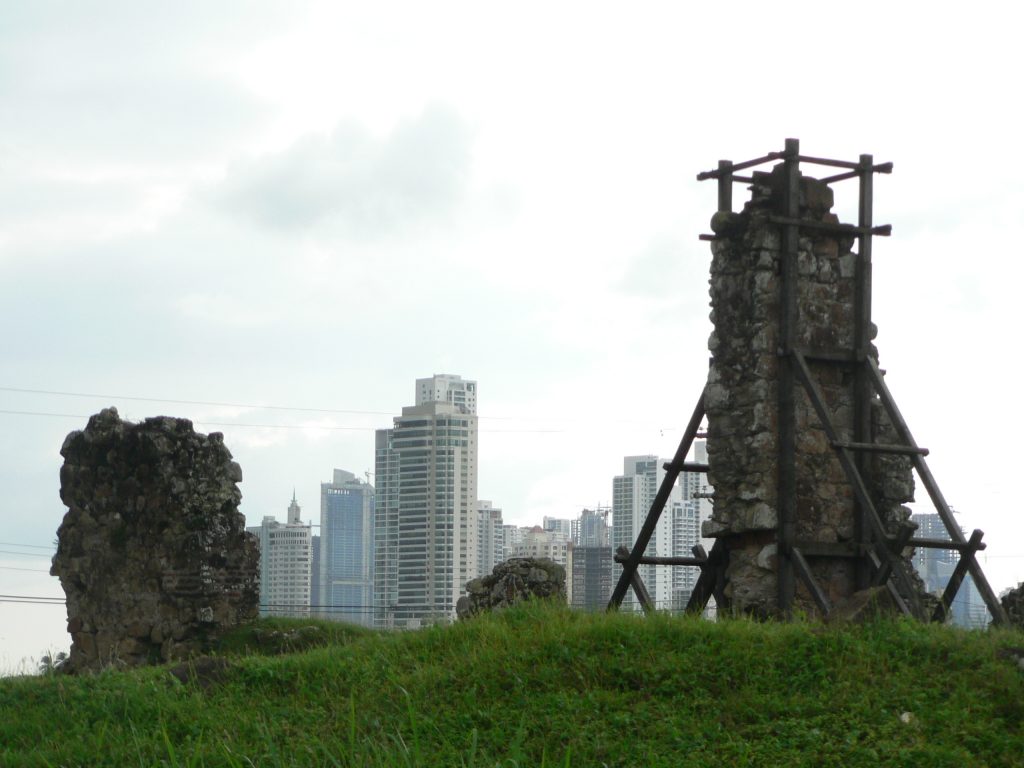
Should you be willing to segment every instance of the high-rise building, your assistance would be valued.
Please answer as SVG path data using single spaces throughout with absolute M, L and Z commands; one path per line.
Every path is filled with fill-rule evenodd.
M 599 507 L 595 510 L 583 509 L 580 517 L 572 521 L 572 539 L 575 547 L 610 547 L 610 533 L 608 520 L 611 512 L 611 508 Z
M 301 510 L 293 493 L 293 498 L 288 508 L 287 522 L 279 523 L 273 515 L 264 517 L 261 525 L 246 528 L 258 538 L 260 553 L 260 613 L 264 616 L 304 617 L 309 615 L 311 594 L 311 525 L 300 521 Z
M 950 549 L 916 548 L 913 557 L 914 566 L 929 592 L 940 596 L 944 591 L 959 560 L 957 550 Z M 967 573 L 951 605 L 951 622 L 959 626 L 974 628 L 984 628 L 991 619 L 971 576 Z M 936 513 L 914 513 L 910 519 L 919 526 L 914 535 L 919 538 L 950 540 L 950 536 L 940 516 Z
M 602 610 L 606 608 L 614 586 L 615 568 L 608 521 L 611 509 L 599 507 L 595 510 L 584 509 L 577 519 L 572 520 L 572 588 L 570 603 L 575 608 L 586 610 Z
M 570 603 L 574 608 L 594 611 L 606 609 L 614 587 L 614 565 L 611 546 L 588 546 L 574 547 L 572 555 L 572 587 Z
M 543 516 L 542 525 L 543 530 L 552 532 L 568 541 L 572 541 L 572 535 L 573 521 L 569 519 L 556 518 L 547 516 Z
M 447 403 L 454 406 L 461 413 L 476 415 L 477 395 L 477 386 L 475 381 L 463 380 L 460 376 L 445 374 L 435 374 L 431 378 L 416 379 L 416 392 L 415 405 L 421 405 L 435 403 Z
M 679 485 L 683 500 L 696 502 L 698 517 L 701 523 L 709 520 L 713 509 L 712 500 L 713 488 L 707 483 L 707 474 L 699 472 L 682 472 L 679 477 Z M 693 461 L 698 464 L 707 464 L 707 446 L 705 440 L 696 440 L 693 444 Z M 715 540 L 707 538 L 701 538 L 693 544 L 699 543 L 709 552 Z M 676 553 L 688 555 L 692 553 L 688 550 L 684 553 Z
M 321 594 L 322 583 L 321 579 L 320 556 L 320 543 L 321 537 L 318 535 L 313 535 L 311 539 L 311 572 L 310 601 L 311 611 L 314 615 L 321 616 L 326 615 L 322 609 L 324 605 Z
M 565 585 L 567 598 L 571 598 L 573 587 L 572 583 L 573 571 L 573 546 L 571 541 L 559 532 L 543 529 L 539 525 L 526 530 L 519 543 L 513 549 L 513 557 L 544 558 L 552 560 L 565 568 Z
M 682 472 L 670 494 L 645 553 L 649 556 L 690 557 L 694 546 L 703 543 L 700 537 L 700 524 L 711 515 L 710 488 L 704 473 Z M 665 460 L 652 455 L 625 457 L 624 474 L 613 479 L 612 536 L 613 551 L 622 545 L 631 550 L 645 521 L 665 474 Z M 675 610 L 685 607 L 700 571 L 695 567 L 640 565 L 639 573 L 658 609 Z M 694 458 L 697 463 L 707 463 L 706 442 L 697 440 L 694 444 Z M 631 590 L 622 605 L 627 609 L 639 609 Z
M 520 542 L 514 548 L 512 557 L 548 558 L 563 566 L 571 565 L 572 542 L 555 531 L 545 530 L 539 526 L 535 526 L 526 531 Z
M 374 587 L 374 550 L 375 488 L 368 483 L 357 479 L 353 473 L 339 469 L 334 469 L 332 482 L 321 484 L 321 508 L 319 590 L 319 612 L 327 618 L 372 626 Z
M 664 461 L 653 455 L 624 457 L 624 474 L 613 478 L 613 511 L 612 550 L 624 546 L 631 551 L 665 474 Z M 672 581 L 667 568 L 648 565 L 640 565 L 638 571 L 657 609 L 671 609 L 671 591 Z M 672 552 L 672 514 L 667 514 L 674 502 L 681 501 L 681 494 L 678 484 L 672 490 L 665 511 L 660 517 L 645 552 L 646 556 L 670 556 Z M 630 589 L 622 605 L 622 610 L 640 610 Z
M 502 509 L 493 507 L 489 500 L 478 500 L 477 505 L 478 513 L 478 560 L 479 576 L 488 575 L 492 573 L 494 566 L 503 561 L 503 530 Z
M 672 550 L 675 556 L 693 557 L 693 547 L 701 542 L 700 531 L 701 519 L 699 506 L 696 500 L 677 500 L 668 505 L 664 513 L 670 516 L 671 520 Z M 699 568 L 686 566 L 671 566 L 671 610 L 676 611 L 685 610 L 699 575 Z
M 519 526 L 512 524 L 502 524 L 502 553 L 501 560 L 503 561 L 513 556 L 516 547 L 522 540 L 525 534 L 531 528 Z
M 701 524 L 709 519 L 712 511 L 711 490 L 705 473 L 693 472 L 681 472 L 678 481 L 681 499 L 666 508 L 666 513 L 672 516 L 672 556 L 693 556 L 693 548 L 698 544 L 710 551 L 713 541 L 701 538 Z M 700 573 L 698 568 L 690 566 L 675 566 L 671 569 L 672 589 L 672 609 L 680 611 L 685 609 Z M 694 441 L 693 447 L 695 464 L 707 464 L 706 441 Z
M 416 405 L 404 407 L 391 428 L 376 431 L 376 476 L 378 491 L 376 527 L 377 540 L 374 623 L 381 628 L 412 628 L 455 619 L 455 606 L 468 581 L 478 576 L 477 453 L 476 383 L 447 374 L 416 380 Z

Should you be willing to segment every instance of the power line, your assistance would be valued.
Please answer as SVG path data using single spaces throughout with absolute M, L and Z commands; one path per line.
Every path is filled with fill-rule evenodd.
M 59 597 L 48 597 L 37 595 L 0 595 L 0 600 L 38 600 L 46 602 L 58 602 L 62 604 L 65 602 L 65 598 Z
M 16 567 L 6 566 L 0 566 L 0 569 L 7 570 L 28 572 L 49 573 L 49 570 L 41 569 L 20 568 Z
M 16 543 L 10 542 L 0 542 L 0 546 L 12 546 L 25 548 L 40 549 L 44 549 L 52 551 L 54 549 L 53 545 L 45 546 L 41 545 L 25 544 Z
M 356 409 L 345 409 L 241 403 L 120 395 L 0 386 L 0 391 L 13 393 L 114 400 L 237 408 L 256 410 L 266 410 L 334 414 L 363 415 L 394 417 L 395 413 L 387 411 Z M 486 415 L 477 415 L 479 420 L 524 421 L 542 421 L 546 418 L 527 418 L 516 416 Z M 0 411 L 0 413 L 19 415 L 57 416 L 76 418 L 83 418 L 77 415 L 65 414 L 38 413 L 15 411 Z M 639 425 L 643 422 L 623 420 L 605 421 L 604 423 L 628 424 Z M 680 427 L 657 427 L 662 431 L 678 431 Z M 525 432 L 563 431 L 565 430 L 521 430 Z M 573 420 L 559 417 L 558 421 Z M 196 422 L 210 424 L 213 422 Z
M 385 416 L 394 415 L 381 411 L 349 409 L 331 409 L 321 408 L 247 404 L 226 402 L 176 399 L 75 392 L 20 388 L 0 386 L 0 391 L 30 394 L 134 401 L 223 407 L 308 412 L 344 414 L 379 415 Z
M 19 552 L 6 550 L 0 550 L 0 554 L 4 554 L 20 556 L 26 557 L 41 558 L 48 558 L 49 555 L 38 553 Z
M 284 424 L 260 424 L 244 422 L 221 422 L 192 419 L 193 423 L 202 426 L 239 427 L 273 429 L 310 430 L 345 431 L 375 431 L 382 428 L 374 426 L 312 425 Z M 11 410 L 0 410 L 0 414 L 42 417 L 51 417 L 81 419 L 88 419 L 91 415 Z M 566 430 L 554 429 L 484 429 L 478 431 L 489 434 L 507 434 L 511 433 L 534 434 L 562 433 Z
M 75 418 L 75 419 L 86 418 L 78 414 L 71 414 L 42 412 L 21 411 L 13 410 L 0 410 L 0 413 L 11 415 L 20 415 L 46 417 L 52 417 Z

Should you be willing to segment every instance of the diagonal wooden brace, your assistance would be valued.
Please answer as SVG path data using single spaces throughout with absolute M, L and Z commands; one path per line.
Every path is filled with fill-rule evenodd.
M 702 391 L 670 466 L 667 470 L 635 543 L 630 551 L 608 605 L 608 610 L 615 610 L 620 606 L 635 575 L 669 497 L 674 486 L 705 413 L 704 402 L 704 392 Z
M 705 561 L 700 567 L 701 573 L 687 603 L 686 613 L 699 613 L 703 611 L 711 597 L 715 597 L 717 604 L 722 605 L 722 590 L 724 586 L 724 571 L 726 563 L 726 551 L 725 546 L 721 539 L 716 539 L 710 553 L 706 553 L 701 545 L 694 546 L 692 550 L 696 558 L 704 557 Z
M 921 620 L 926 620 L 923 607 L 903 561 L 891 552 L 887 545 L 886 530 L 848 448 L 840 448 L 835 449 L 840 464 L 853 488 L 854 494 L 875 539 L 878 543 L 877 553 L 882 564 L 889 569 L 892 578 L 898 582 L 899 591 L 903 593 L 912 615 Z M 796 364 L 795 369 L 830 443 L 836 444 L 840 442 L 824 403 L 824 399 L 807 366 L 802 354 L 795 349 L 791 354 Z
M 959 560 L 951 575 L 940 601 L 933 614 L 932 621 L 945 621 L 950 611 L 954 599 L 966 575 L 978 549 L 983 535 L 982 531 L 975 529 L 967 543 L 968 549 L 961 551 Z
M 655 608 L 654 603 L 639 574 L 638 571 L 634 570 L 630 580 L 630 584 L 645 613 L 651 613 Z M 621 558 L 628 558 L 629 554 L 629 550 L 623 545 L 616 550 L 616 554 Z

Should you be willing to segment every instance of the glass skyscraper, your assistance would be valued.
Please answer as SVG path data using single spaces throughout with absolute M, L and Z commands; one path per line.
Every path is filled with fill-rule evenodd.
M 353 473 L 335 468 L 332 483 L 321 483 L 321 518 L 318 605 L 313 611 L 327 618 L 372 626 L 372 618 L 374 587 L 374 543 L 375 489 L 370 484 L 356 479 Z

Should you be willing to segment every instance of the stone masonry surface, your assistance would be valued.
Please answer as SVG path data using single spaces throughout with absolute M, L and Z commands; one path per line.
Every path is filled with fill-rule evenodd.
M 1024 582 L 1020 582 L 1015 588 L 1006 591 L 1001 598 L 1001 603 L 1006 613 L 1011 625 L 1024 629 Z
M 704 536 L 726 537 L 729 553 L 725 610 L 767 617 L 777 612 L 778 438 L 778 397 L 781 229 L 768 218 L 780 212 L 782 166 L 771 173 L 755 173 L 751 198 L 740 213 L 720 212 L 714 215 L 710 291 L 714 329 L 709 340 L 711 359 L 705 398 L 708 425 L 709 484 L 714 487 L 714 513 L 703 529 Z M 855 239 L 804 228 L 797 255 L 795 346 L 806 349 L 830 351 L 853 350 L 855 327 Z M 853 491 L 805 393 L 797 384 L 796 500 L 797 518 L 796 539 L 828 544 L 855 540 Z M 913 499 L 914 487 L 910 461 L 904 456 L 872 454 L 868 461 L 869 489 L 885 525 L 893 532 L 911 513 L 903 504 Z M 849 366 L 821 365 L 813 368 L 840 440 L 853 440 L 854 410 L 854 373 Z M 834 604 L 850 596 L 855 589 L 854 566 L 849 557 L 811 560 L 814 576 Z M 803 176 L 800 186 L 800 218 L 838 224 L 838 217 L 832 212 L 833 192 L 825 183 Z M 871 408 L 875 443 L 896 443 L 890 423 L 876 399 Z M 814 606 L 801 583 L 797 588 L 796 607 L 814 613 Z M 877 351 L 872 344 L 869 353 L 877 361 Z
M 239 512 L 241 471 L 218 433 L 196 434 L 189 420 L 157 416 L 136 424 L 122 420 L 113 407 L 91 417 L 85 430 L 70 432 L 62 446 L 61 497 L 68 510 L 58 531 L 58 545 L 50 573 L 59 577 L 67 598 L 68 628 L 72 641 L 69 663 L 72 671 L 101 668 L 113 664 L 134 666 L 185 657 L 203 652 L 220 631 L 258 617 L 258 547 L 255 538 L 245 532 L 243 515 Z
M 548 558 L 511 558 L 495 566 L 491 574 L 468 582 L 466 587 L 467 595 L 459 599 L 457 606 L 457 615 L 462 619 L 484 611 L 498 610 L 528 599 L 551 599 L 566 603 L 565 568 Z

